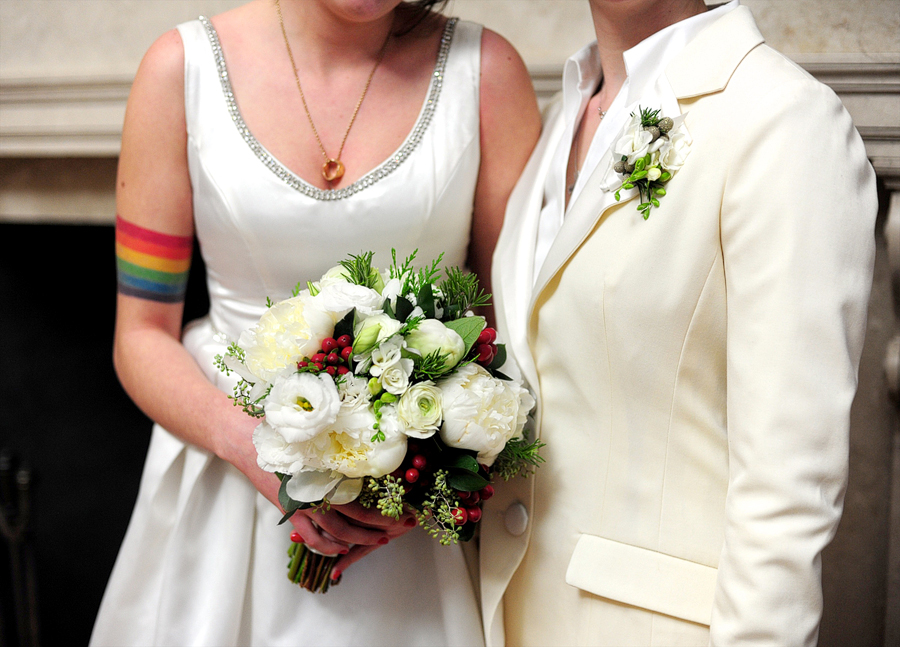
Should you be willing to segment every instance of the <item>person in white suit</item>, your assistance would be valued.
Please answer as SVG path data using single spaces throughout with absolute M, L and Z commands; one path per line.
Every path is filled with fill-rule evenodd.
M 714 8 L 698 0 L 590 0 L 597 41 L 566 61 L 562 93 L 546 111 L 543 135 L 508 204 L 506 219 L 494 257 L 493 284 L 498 322 L 519 369 L 540 400 L 535 418 L 546 461 L 532 478 L 506 482 L 486 504 L 481 533 L 482 618 L 489 645 L 815 645 L 822 608 L 820 556 L 838 526 L 847 476 L 849 411 L 855 392 L 874 257 L 875 181 L 861 140 L 836 94 L 765 44 L 748 9 L 735 1 Z M 648 197 L 627 184 L 635 160 L 647 149 L 670 179 Z M 643 109 L 669 119 L 654 133 L 633 122 Z

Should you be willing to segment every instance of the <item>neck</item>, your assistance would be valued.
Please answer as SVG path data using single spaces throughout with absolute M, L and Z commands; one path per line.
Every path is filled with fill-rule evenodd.
M 279 0 L 286 32 L 291 44 L 296 62 L 300 67 L 313 66 L 325 71 L 348 65 L 369 64 L 377 58 L 392 27 L 394 20 L 395 7 L 378 14 L 362 16 L 338 14 L 326 3 L 315 0 Z M 273 19 L 275 14 L 275 0 L 266 0 L 273 5 Z
M 627 77 L 623 53 L 655 33 L 671 25 L 706 11 L 704 0 L 589 0 L 596 34 L 603 75 L 602 94 L 607 97 L 606 106 L 618 93 Z

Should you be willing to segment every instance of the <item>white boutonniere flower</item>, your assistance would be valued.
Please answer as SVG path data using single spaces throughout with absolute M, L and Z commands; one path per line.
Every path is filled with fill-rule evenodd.
M 666 195 L 665 185 L 683 165 L 690 150 L 690 139 L 683 125 L 684 114 L 674 118 L 662 117 L 659 110 L 639 109 L 638 113 L 632 113 L 630 121 L 613 147 L 613 153 L 606 183 L 607 190 L 614 190 L 616 201 L 621 200 L 621 191 L 637 189 L 641 199 L 637 209 L 646 221 L 652 207 L 659 207 L 660 199 Z

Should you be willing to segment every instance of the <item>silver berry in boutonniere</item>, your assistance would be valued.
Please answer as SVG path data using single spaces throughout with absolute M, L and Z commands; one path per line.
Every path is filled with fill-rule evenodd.
M 665 185 L 682 166 L 690 150 L 690 140 L 683 125 L 684 115 L 680 115 L 674 119 L 660 116 L 660 110 L 640 109 L 638 113 L 632 113 L 631 118 L 622 135 L 613 147 L 611 170 L 620 177 L 615 193 L 616 201 L 621 200 L 621 190 L 637 189 L 641 199 L 637 208 L 646 221 L 652 207 L 659 207 L 660 199 L 666 195 Z

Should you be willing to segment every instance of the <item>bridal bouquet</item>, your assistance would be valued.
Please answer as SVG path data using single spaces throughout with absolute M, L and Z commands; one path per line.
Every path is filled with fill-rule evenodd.
M 285 512 L 282 523 L 298 510 L 348 503 L 355 500 L 397 520 L 405 509 L 413 509 L 420 525 L 444 545 L 470 539 L 481 516 L 480 502 L 493 495 L 492 476 L 508 478 L 529 472 L 541 462 L 539 442 L 527 442 L 522 430 L 534 400 L 527 389 L 498 371 L 507 358 L 503 344 L 496 344 L 496 332 L 471 311 L 488 304 L 489 296 L 480 290 L 476 276 L 455 268 L 439 269 L 440 258 L 420 269 L 414 269 L 415 252 L 401 264 L 394 254 L 391 266 L 382 271 L 372 266 L 372 252 L 350 257 L 302 290 L 298 283 L 291 298 L 270 305 L 261 319 L 215 360 L 220 370 L 240 376 L 231 399 L 247 413 L 262 420 L 252 435 L 260 467 L 281 477 L 279 500 Z M 318 555 L 302 543 L 290 546 L 289 579 L 312 591 L 327 592 L 336 557 Z

